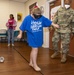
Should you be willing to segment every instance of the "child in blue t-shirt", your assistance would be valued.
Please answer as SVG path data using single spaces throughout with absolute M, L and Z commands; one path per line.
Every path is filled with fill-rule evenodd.
M 41 69 L 37 64 L 36 59 L 37 61 L 38 48 L 42 46 L 43 42 L 43 27 L 48 27 L 52 25 L 53 26 L 57 28 L 58 28 L 60 27 L 56 24 L 52 23 L 52 21 L 51 21 L 45 17 L 41 15 L 41 11 L 40 8 L 36 7 L 37 8 L 33 8 L 31 12 L 31 15 L 26 16 L 22 23 L 20 27 L 20 32 L 18 36 L 18 38 L 21 38 L 22 36 L 22 32 L 25 31 L 26 31 L 27 35 L 27 41 L 30 47 L 31 45 L 32 49 L 32 50 L 30 54 L 30 61 L 29 65 L 33 67 L 36 71 L 41 71 Z

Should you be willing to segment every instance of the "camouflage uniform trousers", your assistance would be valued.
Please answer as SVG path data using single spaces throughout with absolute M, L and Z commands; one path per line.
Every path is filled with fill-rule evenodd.
M 66 54 L 67 54 L 69 50 L 70 38 L 70 33 L 62 33 L 54 32 L 54 34 L 52 40 L 53 48 L 55 52 L 58 51 L 59 51 L 59 48 L 58 43 L 60 39 L 61 41 L 62 46 L 60 52 Z

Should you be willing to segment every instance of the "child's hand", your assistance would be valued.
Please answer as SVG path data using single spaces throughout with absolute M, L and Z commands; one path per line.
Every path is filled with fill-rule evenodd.
M 52 26 L 55 28 L 59 28 L 59 25 L 57 24 L 52 23 Z
M 22 37 L 22 35 L 20 34 L 16 37 L 19 39 L 23 38 Z
M 57 24 L 54 25 L 55 28 L 59 28 L 59 25 Z

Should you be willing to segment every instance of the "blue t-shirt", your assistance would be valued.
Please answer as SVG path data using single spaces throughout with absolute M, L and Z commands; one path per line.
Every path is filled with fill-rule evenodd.
M 38 19 L 34 19 L 31 15 L 27 15 L 29 16 L 26 16 L 22 23 L 20 27 L 20 30 L 25 31 L 26 31 L 27 35 L 27 41 L 29 45 L 29 46 L 34 47 L 41 47 L 43 43 L 43 27 L 49 27 L 51 24 L 53 22 L 43 16 L 42 17 Z

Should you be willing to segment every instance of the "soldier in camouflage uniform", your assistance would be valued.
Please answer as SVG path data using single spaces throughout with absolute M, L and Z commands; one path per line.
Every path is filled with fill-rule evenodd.
M 59 29 L 55 29 L 55 31 L 52 39 L 53 46 L 55 51 L 54 54 L 51 55 L 51 58 L 55 58 L 59 54 L 58 43 L 61 38 L 61 45 L 62 45 L 60 53 L 61 53 L 61 61 L 62 63 L 66 62 L 67 58 L 66 56 L 67 56 L 69 50 L 69 44 L 70 44 L 70 36 L 72 32 L 74 32 L 73 30 L 74 30 L 74 23 L 73 22 L 74 22 L 74 10 L 72 8 L 70 8 L 70 5 L 66 5 L 66 6 L 62 7 L 59 8 L 59 10 L 56 12 L 56 14 L 54 18 L 53 21 L 55 23 L 59 25 L 60 28 Z M 65 0 L 65 2 L 67 4 L 71 3 L 70 1 L 72 0 Z M 68 6 L 66 7 L 66 6 Z M 73 24 L 72 23 L 73 23 Z

